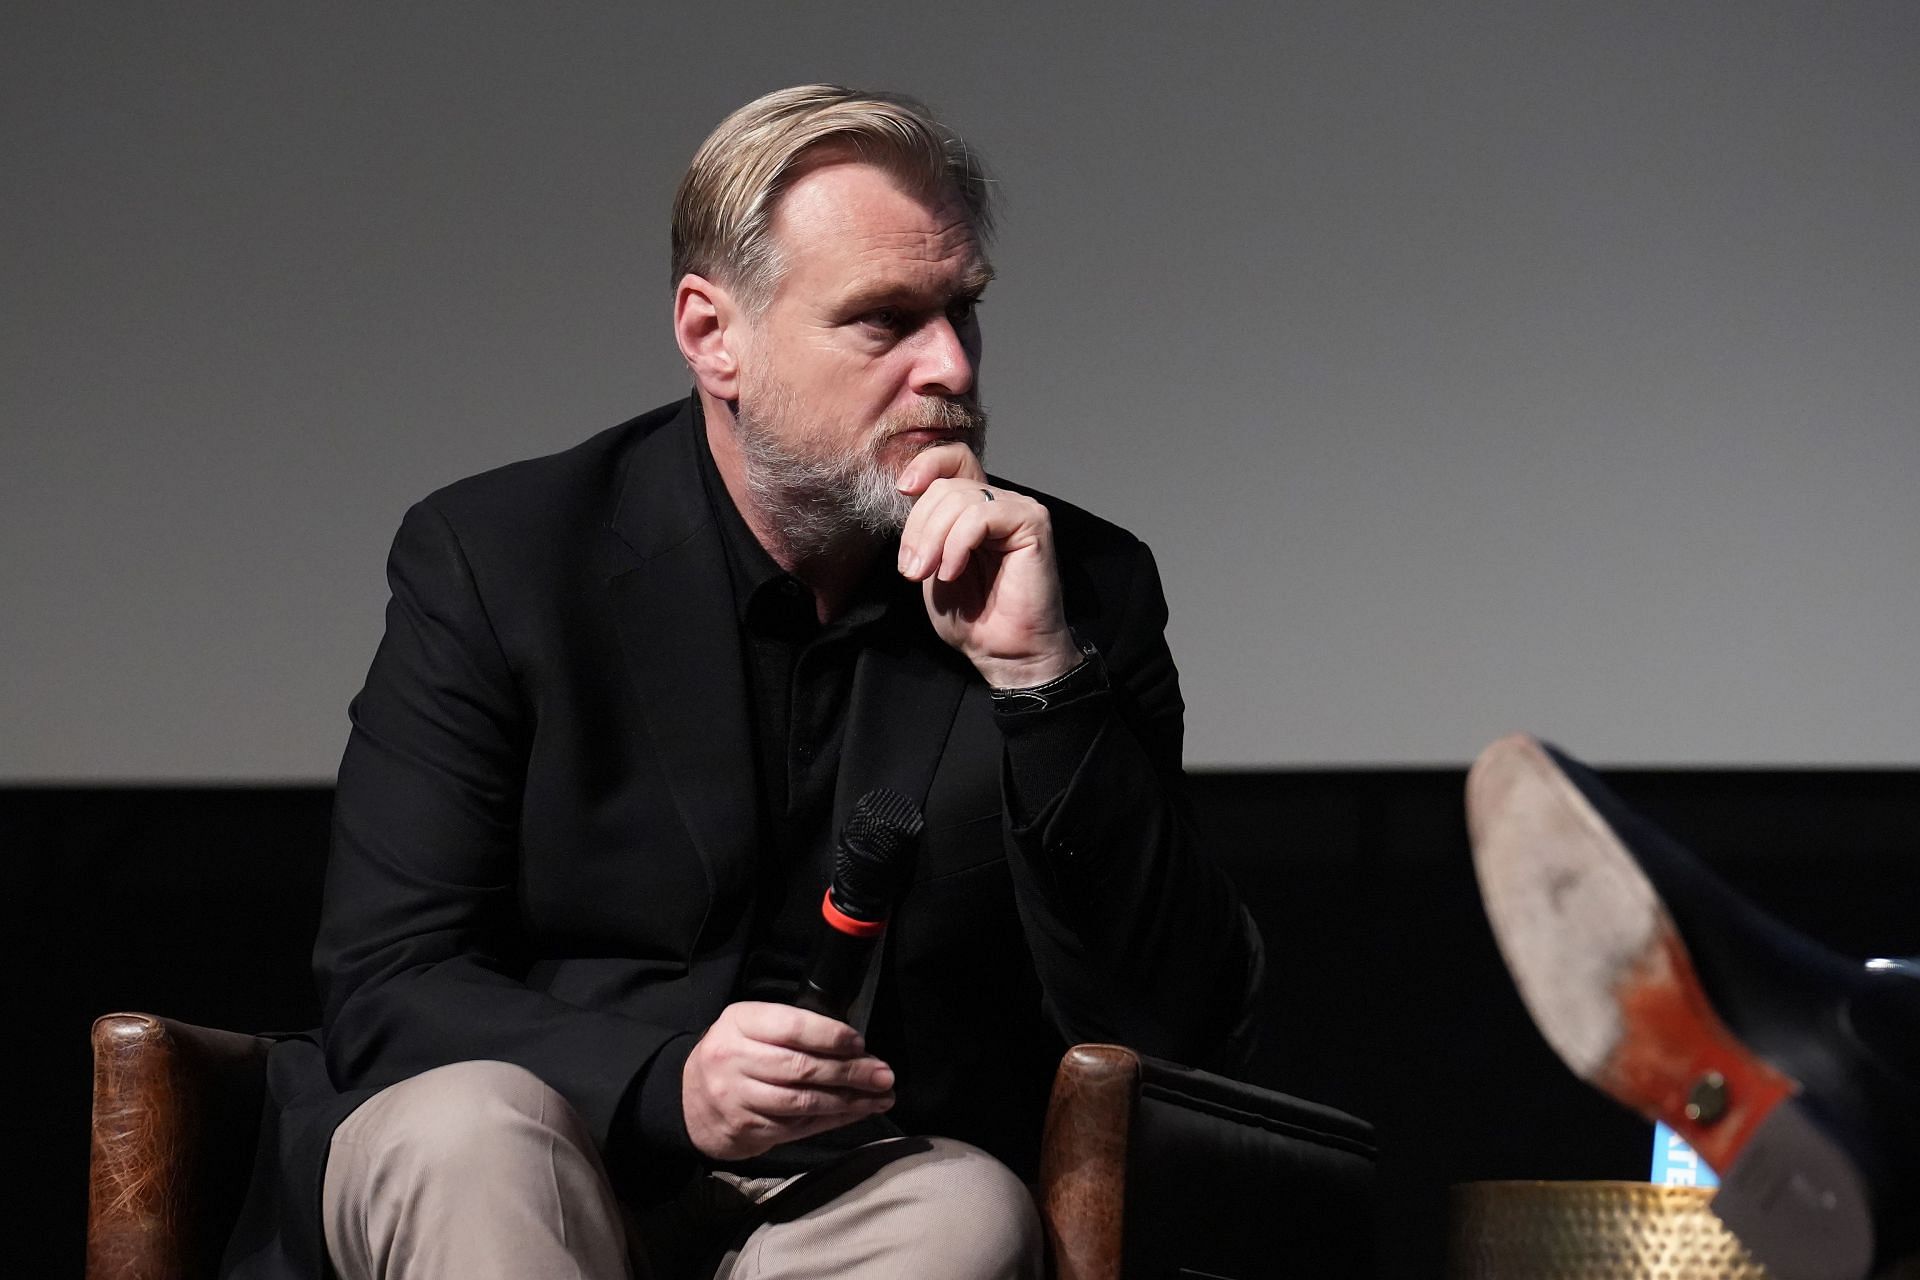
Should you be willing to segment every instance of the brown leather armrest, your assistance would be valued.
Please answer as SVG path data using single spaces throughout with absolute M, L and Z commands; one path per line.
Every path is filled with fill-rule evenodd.
M 1118 1280 L 1122 1257 L 1128 1134 L 1141 1071 L 1141 1055 L 1116 1045 L 1084 1044 L 1071 1047 L 1063 1058 L 1053 1084 L 1043 1137 L 1039 1201 L 1058 1280 Z
M 257 1129 L 268 1040 L 133 1013 L 117 1013 L 98 1018 L 93 1029 L 94 1075 L 87 1258 L 87 1280 L 163 1280 L 212 1274 L 244 1190 Z

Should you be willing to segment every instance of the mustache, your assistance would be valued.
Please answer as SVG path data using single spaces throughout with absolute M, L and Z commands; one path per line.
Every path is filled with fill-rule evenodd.
M 953 399 L 929 398 L 920 405 L 886 421 L 884 434 L 888 437 L 912 431 L 942 431 L 962 433 L 970 437 L 970 443 L 984 437 L 989 421 L 987 412 L 977 404 Z

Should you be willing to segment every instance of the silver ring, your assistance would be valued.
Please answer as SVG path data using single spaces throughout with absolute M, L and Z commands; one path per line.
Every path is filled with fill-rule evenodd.
M 981 492 L 986 501 L 991 502 L 995 501 L 995 495 L 990 489 L 982 488 Z

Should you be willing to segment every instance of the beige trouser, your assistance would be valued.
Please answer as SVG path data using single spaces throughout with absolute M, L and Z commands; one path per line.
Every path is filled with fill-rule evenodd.
M 864 1148 L 832 1167 L 794 1179 L 746 1179 L 715 1173 L 697 1180 L 676 1200 L 636 1216 L 618 1203 L 588 1134 L 569 1104 L 527 1070 L 501 1062 L 474 1061 L 442 1067 L 389 1087 L 355 1110 L 332 1138 L 323 1197 L 325 1241 L 341 1280 L 625 1280 L 707 1280 L 864 1280 L 908 1276 L 918 1280 L 1037 1280 L 1042 1272 L 1041 1230 L 1027 1190 L 1009 1170 L 982 1151 L 947 1139 L 901 1139 Z

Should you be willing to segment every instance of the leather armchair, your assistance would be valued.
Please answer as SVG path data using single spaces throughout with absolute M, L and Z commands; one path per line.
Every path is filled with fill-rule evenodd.
M 1082 1044 L 1067 1051 L 1055 1078 L 1046 1123 L 1037 1196 L 1058 1280 L 1117 1280 L 1121 1277 L 1244 1280 L 1285 1274 L 1331 1280 L 1372 1274 L 1374 1141 L 1370 1125 L 1337 1110 L 1109 1045 Z
M 1370 1273 L 1374 1146 L 1370 1126 L 1340 1112 L 1108 1045 L 1080 1045 L 1068 1051 L 1057 1074 L 1047 1120 L 1037 1196 L 1058 1280 L 1191 1276 L 1235 1280 L 1287 1271 L 1318 1277 L 1361 1276 Z M 259 1118 L 267 1040 L 136 1013 L 118 1013 L 95 1022 L 87 1280 L 176 1280 L 213 1274 L 246 1188 Z

